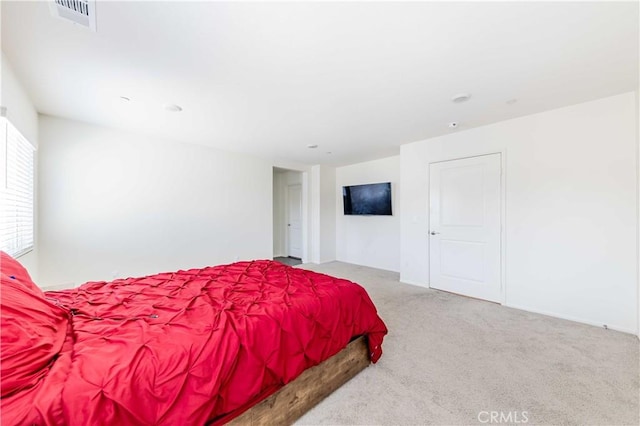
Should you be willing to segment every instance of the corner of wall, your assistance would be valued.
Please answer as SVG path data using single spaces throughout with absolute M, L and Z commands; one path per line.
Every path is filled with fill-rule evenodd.
M 336 170 L 334 167 L 322 165 L 315 165 L 311 167 L 310 176 L 310 203 L 311 207 L 310 216 L 311 229 L 310 252 L 310 262 L 318 264 L 335 260 L 336 245 L 335 234 L 335 180 Z
M 402 211 L 401 201 L 400 164 L 400 155 L 394 155 L 389 157 L 342 166 L 336 169 L 336 179 L 334 192 L 336 228 L 336 260 L 396 272 L 400 271 L 400 230 Z M 344 215 L 342 211 L 342 187 L 346 186 L 382 182 L 391 182 L 392 200 L 392 215 L 386 216 L 354 216 Z

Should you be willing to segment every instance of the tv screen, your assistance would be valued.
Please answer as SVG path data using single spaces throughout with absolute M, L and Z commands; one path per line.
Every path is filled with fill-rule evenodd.
M 343 186 L 343 193 L 344 215 L 392 215 L 391 186 L 391 182 L 381 183 L 360 185 L 348 186 Z

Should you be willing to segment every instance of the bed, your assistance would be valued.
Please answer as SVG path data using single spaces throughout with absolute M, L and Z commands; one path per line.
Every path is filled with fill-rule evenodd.
M 64 424 L 68 425 L 127 424 L 162 424 L 173 425 L 290 423 L 318 400 L 382 355 L 381 343 L 387 330 L 365 290 L 353 282 L 269 261 L 253 261 L 104 282 L 89 282 L 75 289 L 42 293 L 18 262 L 3 253 L 1 258 L 2 398 L 2 424 Z

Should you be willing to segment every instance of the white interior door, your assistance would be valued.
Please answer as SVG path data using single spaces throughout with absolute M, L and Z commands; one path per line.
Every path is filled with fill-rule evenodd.
M 298 258 L 302 258 L 302 190 L 301 185 L 288 185 L 287 210 L 287 248 L 288 256 Z
M 493 154 L 476 157 L 454 160 L 430 164 L 430 256 L 430 287 L 496 302 L 501 302 L 501 154 Z

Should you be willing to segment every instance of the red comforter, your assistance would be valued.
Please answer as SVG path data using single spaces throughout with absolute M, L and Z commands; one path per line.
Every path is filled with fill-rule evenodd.
M 16 379 L 2 389 L 2 424 L 113 425 L 136 424 L 197 425 L 230 420 L 252 404 L 264 398 L 295 378 L 304 370 L 323 361 L 343 349 L 354 336 L 367 334 L 373 363 L 380 357 L 382 340 L 387 331 L 363 287 L 348 281 L 267 261 L 252 261 L 228 265 L 105 282 L 88 283 L 76 289 L 42 294 L 19 276 L 2 273 L 2 375 Z

